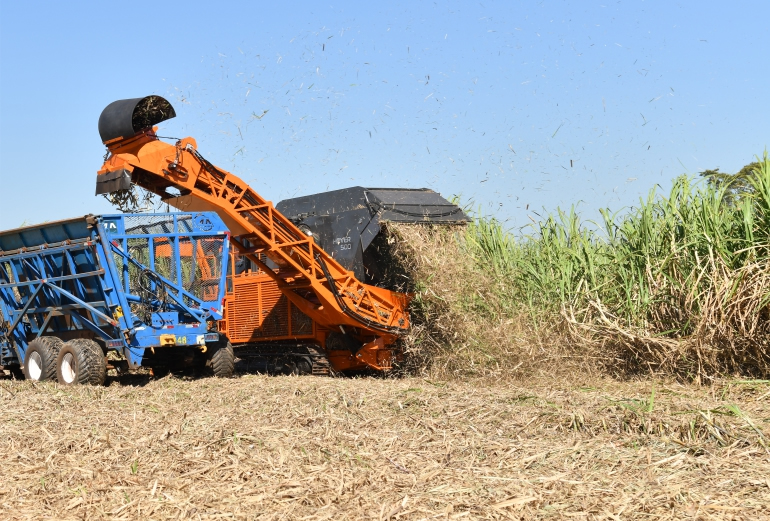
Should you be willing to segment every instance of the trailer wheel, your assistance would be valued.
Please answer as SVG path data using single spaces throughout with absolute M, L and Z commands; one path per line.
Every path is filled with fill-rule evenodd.
M 25 378 L 34 381 L 42 381 L 56 379 L 56 359 L 59 351 L 63 344 L 62 340 L 57 337 L 48 336 L 37 338 L 30 343 L 25 354 L 25 362 L 23 371 Z
M 86 384 L 97 385 L 103 385 L 106 378 L 106 360 L 100 346 L 92 340 L 86 339 L 74 339 L 64 344 L 59 352 L 56 362 L 56 370 L 58 381 L 66 385 Z
M 227 378 L 232 376 L 234 372 L 234 352 L 232 346 L 229 341 L 209 347 L 213 350 L 207 363 L 212 373 L 215 377 Z

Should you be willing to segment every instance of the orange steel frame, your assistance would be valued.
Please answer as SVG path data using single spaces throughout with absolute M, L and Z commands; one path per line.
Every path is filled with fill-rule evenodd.
M 356 353 L 342 352 L 328 352 L 333 368 L 340 370 L 369 367 L 383 371 L 391 366 L 392 346 L 398 337 L 409 328 L 408 295 L 362 283 L 285 217 L 241 179 L 211 164 L 198 153 L 195 139 L 187 137 L 172 145 L 158 140 L 157 127 L 129 138 L 119 138 L 106 143 L 110 154 L 99 171 L 99 175 L 124 170 L 130 173 L 132 183 L 161 196 L 165 202 L 183 211 L 216 211 L 230 229 L 232 246 L 260 269 L 257 273 L 232 277 L 233 289 L 240 283 L 273 283 L 290 303 L 314 321 L 312 338 L 323 344 L 329 332 L 339 330 L 356 338 L 363 345 Z M 232 291 L 224 304 L 235 312 L 243 304 Z M 279 266 L 276 270 L 271 269 L 260 258 L 261 253 Z M 179 190 L 180 196 L 168 196 L 167 187 Z M 230 332 L 230 323 L 226 318 L 225 331 Z M 263 341 L 270 337 L 258 337 Z

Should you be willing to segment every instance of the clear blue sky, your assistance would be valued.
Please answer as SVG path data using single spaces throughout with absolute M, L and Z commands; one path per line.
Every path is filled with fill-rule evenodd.
M 104 200 L 94 196 L 94 177 L 105 153 L 96 128 L 100 111 L 113 100 L 155 94 L 169 98 L 179 117 L 162 125 L 161 136 L 194 136 L 204 157 L 242 177 L 269 200 L 355 185 L 429 187 L 447 196 L 458 195 L 514 226 L 526 224 L 533 211 L 580 202 L 587 215 L 604 206 L 616 210 L 635 201 L 657 183 L 667 187 L 675 176 L 714 167 L 733 173 L 769 145 L 770 95 L 769 1 L 627 1 L 337 2 L 45 2 L 0 0 L 0 228 L 112 210 Z

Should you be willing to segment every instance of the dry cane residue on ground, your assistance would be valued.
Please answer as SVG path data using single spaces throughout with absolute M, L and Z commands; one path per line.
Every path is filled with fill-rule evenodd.
M 667 382 L 619 382 L 606 379 L 550 379 L 544 375 L 523 380 L 434 381 L 419 378 L 387 379 L 243 375 L 233 379 L 133 379 L 113 382 L 107 387 L 65 387 L 50 383 L 1 380 L 0 467 L 0 510 L 2 519 L 464 519 L 770 519 L 770 386 L 763 382 L 722 381 L 707 388 Z

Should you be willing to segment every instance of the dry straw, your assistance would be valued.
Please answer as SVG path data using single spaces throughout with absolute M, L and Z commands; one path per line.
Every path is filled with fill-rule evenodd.
M 532 379 L 516 384 L 496 379 L 444 382 L 417 378 L 366 379 L 248 376 L 228 380 L 128 379 L 105 387 L 61 387 L 54 384 L 0 380 L 0 454 L 0 517 L 11 520 L 190 519 L 301 519 L 310 520 L 407 519 L 770 519 L 770 456 L 767 449 L 768 383 L 729 381 L 710 387 L 661 382 L 621 382 L 597 379 Z
M 403 344 L 406 355 L 405 370 L 441 377 L 462 377 L 476 375 L 507 375 L 528 373 L 547 364 L 565 371 L 583 363 L 572 358 L 564 342 L 567 338 L 556 328 L 539 328 L 528 312 L 527 306 L 512 307 L 505 300 L 505 279 L 476 260 L 467 249 L 468 230 L 462 227 L 420 226 L 389 223 L 386 228 L 393 250 L 392 260 L 412 283 L 405 289 L 415 295 L 411 307 L 413 327 Z

